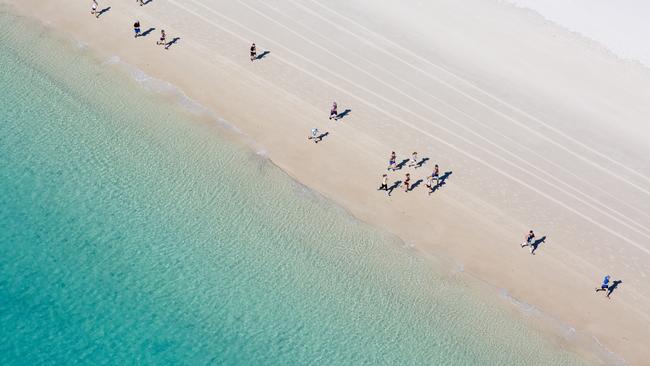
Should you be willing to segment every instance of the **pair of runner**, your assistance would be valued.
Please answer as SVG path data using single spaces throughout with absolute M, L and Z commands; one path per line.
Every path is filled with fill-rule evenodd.
M 432 175 L 427 177 L 427 183 L 425 184 L 428 189 L 429 187 L 429 194 L 431 194 L 432 193 L 439 182 L 439 168 L 437 164 L 436 164 L 433 171 Z M 404 184 L 405 184 L 405 192 L 406 192 L 410 191 L 411 187 L 410 186 L 410 174 L 406 173 Z M 434 179 L 436 183 L 434 187 L 433 183 Z

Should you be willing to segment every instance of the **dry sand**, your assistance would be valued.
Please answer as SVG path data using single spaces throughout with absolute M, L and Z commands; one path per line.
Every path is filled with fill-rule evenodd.
M 508 293 L 509 298 L 536 306 L 542 313 L 625 359 L 628 364 L 648 364 L 650 331 L 650 135 L 650 71 L 632 62 L 621 61 L 597 45 L 543 20 L 531 12 L 495 1 L 447 0 L 419 4 L 380 0 L 242 0 L 153 0 L 142 8 L 133 1 L 101 0 L 99 8 L 111 8 L 98 19 L 90 15 L 90 1 L 4 0 L 4 9 L 42 20 L 47 25 L 86 45 L 104 59 L 113 55 L 155 77 L 177 85 L 191 98 L 225 118 L 260 145 L 272 161 L 300 181 L 348 209 L 356 217 L 395 233 L 426 256 L 446 257 L 456 267 Z M 389 174 L 391 182 L 410 172 L 414 182 L 430 174 L 434 163 L 452 174 L 442 188 L 429 196 L 423 182 L 412 193 L 397 189 L 390 198 L 376 190 L 392 149 L 401 161 L 415 151 L 429 159 L 421 169 L 405 169 Z M 609 300 L 593 291 L 606 273 L 623 282 Z M 519 245 L 528 229 L 548 238 L 533 256 Z M 336 99 L 340 110 L 352 110 L 341 122 L 328 121 L 329 106 Z M 305 139 L 313 126 L 330 134 L 317 146 Z M 247 53 L 251 42 L 257 42 L 258 52 L 271 51 L 266 57 L 251 64 Z M 168 51 L 155 44 L 163 27 L 169 40 L 181 37 Z M 149 36 L 133 39 L 132 24 L 138 18 L 144 30 L 155 27 Z

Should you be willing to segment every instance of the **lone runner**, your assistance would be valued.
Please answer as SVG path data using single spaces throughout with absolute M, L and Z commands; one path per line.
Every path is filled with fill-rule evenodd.
M 257 56 L 256 50 L 256 46 L 253 42 L 250 48 L 250 59 L 252 63 L 256 58 Z
M 521 247 L 529 246 L 531 254 L 534 254 L 534 245 L 535 235 L 533 231 L 531 229 L 525 238 L 525 242 L 521 244 Z

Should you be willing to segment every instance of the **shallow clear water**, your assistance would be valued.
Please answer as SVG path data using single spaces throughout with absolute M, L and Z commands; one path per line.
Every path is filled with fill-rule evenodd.
M 313 364 L 558 365 L 579 364 L 576 356 L 558 347 L 489 300 L 476 298 L 460 278 L 439 273 L 434 264 L 419 258 L 396 239 L 368 227 L 295 182 L 265 160 L 232 140 L 221 126 L 192 117 L 162 102 L 163 98 L 144 91 L 112 66 L 94 61 L 85 51 L 51 38 L 45 31 L 5 14 L 0 16 L 0 84 L 3 90 L 0 101 L 0 365 L 77 364 L 136 364 L 295 365 Z

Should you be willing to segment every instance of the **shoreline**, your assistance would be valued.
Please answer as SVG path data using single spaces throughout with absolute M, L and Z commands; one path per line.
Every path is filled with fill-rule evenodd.
M 450 257 L 445 257 L 443 253 L 424 253 L 415 246 L 407 244 L 404 240 L 391 232 L 356 216 L 346 207 L 337 203 L 327 196 L 303 183 L 295 176 L 275 163 L 252 137 L 239 130 L 235 124 L 225 120 L 213 111 L 191 99 L 183 90 L 168 82 L 152 77 L 133 65 L 125 63 L 115 56 L 104 59 L 93 49 L 89 48 L 90 54 L 85 56 L 92 57 L 98 64 L 111 66 L 116 68 L 115 72 L 121 73 L 125 77 L 163 102 L 170 102 L 190 118 L 200 123 L 216 123 L 217 131 L 232 135 L 223 138 L 243 148 L 256 158 L 263 159 L 265 164 L 270 164 L 284 174 L 295 184 L 303 189 L 309 200 L 315 200 L 341 210 L 362 224 L 394 239 L 402 247 L 412 252 L 417 258 L 427 261 L 427 266 L 444 275 L 446 280 L 454 281 L 457 285 L 468 291 L 477 299 L 489 299 L 519 321 L 544 335 L 549 343 L 560 349 L 575 353 L 586 359 L 593 358 L 596 363 L 602 361 L 608 364 L 621 364 L 621 359 L 601 344 L 590 342 L 568 325 L 544 313 L 533 305 L 523 302 L 509 294 L 507 290 L 466 271 L 461 263 Z M 62 38 L 62 42 L 70 41 Z M 456 276 L 462 276 L 456 280 Z
M 264 127 L 249 116 L 242 119 L 244 127 L 242 133 L 246 136 L 250 137 L 251 141 L 255 141 L 261 146 L 268 148 L 269 152 L 267 158 L 275 165 L 296 181 L 303 184 L 347 211 L 353 216 L 370 225 L 384 230 L 385 227 L 389 233 L 399 236 L 407 245 L 411 245 L 425 257 L 433 255 L 437 258 L 452 258 L 466 268 L 465 273 L 479 281 L 483 281 L 496 289 L 504 288 L 507 294 L 518 301 L 525 303 L 537 304 L 538 302 L 532 301 L 528 301 L 525 290 L 522 296 L 518 296 L 517 291 L 509 291 L 518 287 L 516 280 L 509 286 L 500 287 L 495 284 L 500 283 L 507 283 L 507 281 L 502 281 L 505 275 L 509 278 L 509 274 L 496 274 L 488 275 L 495 269 L 487 270 L 481 260 L 473 262 L 465 259 L 473 257 L 467 254 L 467 248 L 464 248 L 465 254 L 459 256 L 457 252 L 443 250 L 441 244 L 432 245 L 428 247 L 423 243 L 419 233 L 431 231 L 423 229 L 424 222 L 417 227 L 414 233 L 404 233 L 403 231 L 392 229 L 384 224 L 392 220 L 387 218 L 386 212 L 376 213 L 371 212 L 372 207 L 362 207 L 364 206 L 346 204 L 346 200 L 357 193 L 364 197 L 368 196 L 367 189 L 358 186 L 352 188 L 352 192 L 344 198 L 338 197 L 332 194 L 338 190 L 347 188 L 346 181 L 322 182 L 323 175 L 317 172 L 318 169 L 296 165 L 296 161 L 301 160 L 295 156 L 300 153 L 281 151 L 277 148 L 281 145 L 281 141 L 286 138 L 281 134 L 260 141 L 246 132 L 253 130 L 268 130 L 268 128 Z M 475 216 L 471 209 L 461 203 L 449 202 L 444 202 L 448 207 L 452 207 L 456 212 L 453 218 L 448 221 L 448 223 L 467 214 L 469 216 Z M 456 242 L 462 241 L 473 240 L 479 241 L 481 236 L 468 234 L 456 239 Z M 317 113 L 308 104 L 307 106 L 298 108 L 304 111 L 309 115 Z M 192 92 L 182 85 L 178 85 L 178 90 L 188 94 L 188 98 L 192 99 Z M 291 133 L 293 138 L 299 137 L 301 142 L 305 134 L 303 130 Z M 326 160 L 324 163 L 325 167 L 335 168 L 339 162 Z M 388 209 L 388 213 L 394 212 L 393 209 L 403 210 L 407 206 L 403 205 L 394 205 L 394 207 Z M 365 183 L 370 183 L 371 187 L 376 179 L 373 175 L 370 179 L 364 178 L 359 179 Z M 158 78 L 153 69 L 144 69 L 144 73 L 153 77 Z M 109 51 L 97 50 L 91 43 L 89 46 L 91 52 L 99 51 L 99 54 L 106 53 L 113 53 Z M 463 232 L 462 226 L 456 221 L 454 224 L 456 230 L 446 230 L 456 232 Z M 323 160 L 323 157 L 312 151 L 308 154 L 318 160 Z M 203 105 L 208 110 L 214 110 L 211 105 L 207 105 L 197 100 L 198 105 Z M 413 217 L 399 218 L 401 223 L 408 223 Z M 364 141 L 371 146 L 376 143 L 372 138 L 368 138 Z M 453 177 L 452 176 L 450 186 L 453 186 L 457 180 L 463 178 Z M 552 312 L 541 311 L 552 319 L 555 319 Z M 359 132 L 350 127 L 346 132 L 351 134 Z M 505 226 L 513 226 L 512 221 L 517 221 L 503 217 L 502 219 L 512 223 Z M 568 327 L 575 328 L 572 324 L 564 323 L 560 317 L 560 322 Z M 346 149 L 345 144 L 336 146 L 337 149 Z M 338 188 L 336 189 L 328 188 L 327 186 L 332 183 Z M 488 205 L 481 209 L 489 211 L 493 208 Z M 226 121 L 240 121 L 240 119 L 225 118 Z M 347 144 L 356 141 L 348 137 L 348 141 L 343 141 Z M 66 32 L 64 28 L 58 28 L 54 25 L 55 29 L 60 30 L 65 34 Z M 357 154 L 364 154 L 363 149 L 357 149 Z M 311 174 L 318 176 L 317 179 L 309 178 Z M 303 152 L 310 149 L 312 144 L 309 144 L 307 149 L 303 148 Z M 347 137 L 336 134 L 338 138 L 344 139 Z M 232 124 L 238 129 L 242 127 L 238 124 Z M 356 115 L 355 110 L 352 114 L 351 118 L 355 118 Z M 239 110 L 246 107 L 240 103 Z M 584 330 L 579 327 L 577 327 L 579 333 Z M 133 66 L 139 69 L 139 65 L 135 64 Z M 171 85 L 177 85 L 172 81 L 170 81 Z M 322 145 L 328 145 L 328 140 Z M 519 269 L 524 268 L 519 263 Z M 489 224 L 482 224 L 489 228 Z M 302 171 L 307 170 L 307 175 Z M 571 343 L 566 344 L 571 348 Z M 159 80 L 167 80 L 164 77 Z M 223 93 L 229 93 L 226 89 Z M 247 95 L 245 92 L 239 95 Z M 357 173 L 355 177 L 362 175 Z M 444 225 L 436 225 L 439 228 Z M 510 237 L 507 234 L 502 237 Z M 128 60 L 126 65 L 131 64 Z M 270 57 L 274 57 L 273 52 Z M 289 115 L 286 119 L 291 119 Z M 543 301 L 540 306 L 544 306 Z M 607 345 L 607 340 L 603 344 Z M 370 171 L 366 168 L 365 172 Z M 293 96 L 299 100 L 299 97 Z M 287 116 L 291 113 L 285 113 Z M 443 192 L 448 191 L 445 188 Z M 403 192 L 395 192 L 398 194 Z M 261 83 L 264 82 L 257 80 Z M 376 204 L 376 201 L 372 203 Z M 237 115 L 237 113 L 232 114 Z

